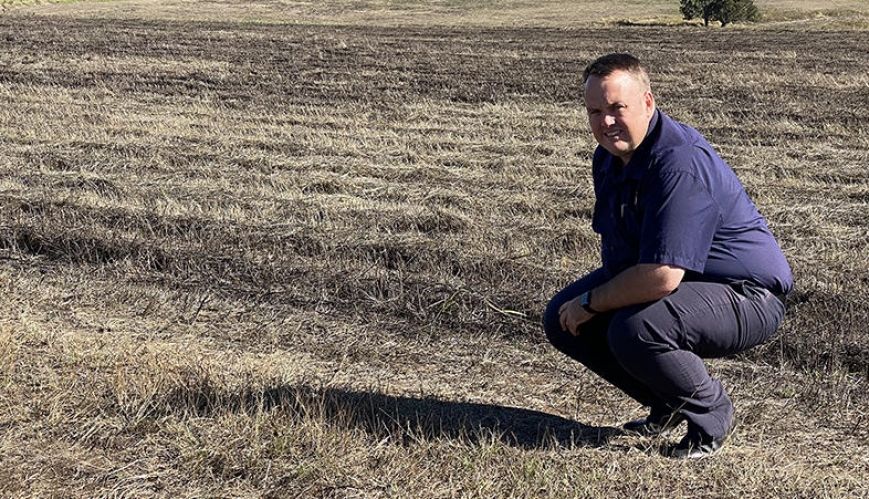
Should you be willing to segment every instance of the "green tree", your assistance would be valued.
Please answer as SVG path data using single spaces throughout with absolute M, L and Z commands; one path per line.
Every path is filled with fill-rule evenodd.
M 697 18 L 702 18 L 704 21 L 704 25 L 708 26 L 711 15 L 711 8 L 712 0 L 681 0 L 680 10 L 684 19 L 689 20 Z
M 760 19 L 760 13 L 752 0 L 680 0 L 680 10 L 684 18 L 687 20 L 698 18 L 703 18 L 704 25 L 708 26 L 710 21 L 716 20 L 720 22 L 722 27 L 733 22 L 748 21 L 756 21 Z
M 716 3 L 720 6 L 717 15 L 717 19 L 721 22 L 722 27 L 732 22 L 749 21 L 756 21 L 760 19 L 760 14 L 758 9 L 754 4 L 753 0 L 717 0 Z

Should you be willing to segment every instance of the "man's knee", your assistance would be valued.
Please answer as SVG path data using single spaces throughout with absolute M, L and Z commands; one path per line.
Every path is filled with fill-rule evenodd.
M 563 330 L 560 323 L 559 313 L 559 309 L 561 305 L 561 301 L 554 298 L 548 303 L 543 316 L 543 325 L 544 331 L 549 342 L 561 351 L 568 338 L 569 333 Z
M 602 269 L 598 269 L 572 283 L 554 295 L 547 305 L 543 317 L 543 326 L 547 339 L 559 350 L 564 351 L 575 343 L 575 337 L 561 328 L 559 310 L 562 305 L 580 294 L 605 282 L 608 278 L 606 272 Z

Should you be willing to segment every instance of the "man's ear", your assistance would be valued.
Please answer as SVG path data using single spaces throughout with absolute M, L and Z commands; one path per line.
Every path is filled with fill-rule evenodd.
M 644 92 L 644 104 L 646 108 L 650 113 L 654 110 L 655 104 L 655 100 L 653 94 L 649 91 Z

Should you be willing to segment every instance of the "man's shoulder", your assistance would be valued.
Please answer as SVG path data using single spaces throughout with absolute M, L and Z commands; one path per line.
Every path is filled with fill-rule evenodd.
M 705 141 L 700 133 L 692 127 L 674 119 L 665 113 L 661 111 L 659 129 L 655 143 L 651 151 L 657 155 L 668 154 L 674 151 L 688 150 Z
M 609 154 L 602 146 L 598 145 L 595 149 L 593 154 L 592 161 L 592 171 L 594 176 L 602 175 L 604 164 L 608 158 Z
M 661 173 L 689 169 L 696 165 L 700 161 L 715 160 L 718 156 L 699 131 L 670 117 L 662 112 L 661 117 L 661 129 L 651 153 L 652 161 L 655 170 Z

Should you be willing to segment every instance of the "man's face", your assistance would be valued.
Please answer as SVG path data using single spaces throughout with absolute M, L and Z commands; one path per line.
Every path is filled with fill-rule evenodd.
M 597 142 L 609 152 L 622 160 L 623 164 L 627 164 L 633 153 L 645 137 L 655 107 L 653 94 L 636 78 L 626 71 L 616 71 L 605 77 L 590 76 L 585 85 L 585 101 L 591 129 Z

